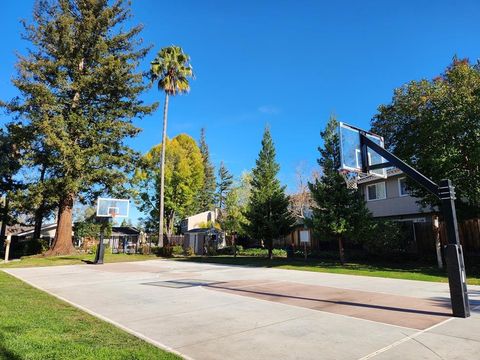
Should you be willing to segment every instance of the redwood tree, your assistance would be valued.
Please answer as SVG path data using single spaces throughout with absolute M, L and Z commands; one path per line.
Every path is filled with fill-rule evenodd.
M 17 75 L 13 80 L 21 95 L 6 106 L 34 130 L 36 140 L 48 149 L 49 178 L 54 184 L 58 198 L 58 225 L 52 248 L 48 251 L 48 255 L 67 254 L 73 252 L 72 237 L 72 211 L 75 200 L 91 201 L 99 194 L 122 192 L 124 183 L 138 155 L 124 143 L 125 139 L 137 135 L 140 130 L 132 124 L 132 119 L 141 117 L 153 111 L 155 106 L 143 104 L 139 96 L 149 86 L 142 73 L 137 70 L 139 63 L 147 54 L 148 48 L 142 47 L 139 35 L 142 27 L 137 25 L 127 30 L 125 22 L 131 17 L 129 8 L 123 0 L 117 0 L 111 6 L 107 0 L 59 0 L 55 1 L 38 1 L 34 7 L 32 23 L 24 23 L 25 29 L 24 38 L 31 43 L 26 56 L 20 56 L 17 65 Z

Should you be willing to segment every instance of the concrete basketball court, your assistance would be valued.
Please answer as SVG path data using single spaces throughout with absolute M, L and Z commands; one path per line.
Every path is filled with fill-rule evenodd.
M 480 352 L 480 287 L 469 286 L 470 298 L 473 310 L 470 319 L 459 319 L 450 317 L 448 284 L 262 268 L 255 268 L 161 260 L 152 260 L 143 262 L 13 269 L 5 271 L 82 309 L 114 324 L 152 343 L 192 359 L 417 359 L 478 359 Z

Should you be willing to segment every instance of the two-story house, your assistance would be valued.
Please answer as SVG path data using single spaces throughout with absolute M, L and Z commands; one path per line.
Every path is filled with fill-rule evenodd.
M 411 195 L 408 190 L 406 184 L 406 175 L 399 169 L 393 168 L 387 170 L 387 176 L 385 179 L 373 176 L 366 177 L 358 181 L 358 187 L 364 197 L 368 208 L 375 218 L 386 218 L 399 221 L 426 222 L 431 222 L 435 213 L 435 209 L 422 208 L 417 202 L 419 199 Z

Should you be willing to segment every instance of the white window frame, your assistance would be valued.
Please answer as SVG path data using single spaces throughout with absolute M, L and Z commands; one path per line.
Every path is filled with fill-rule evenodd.
M 401 181 L 405 179 L 406 181 L 406 177 L 399 177 L 397 181 L 398 185 L 398 189 L 399 197 L 411 196 L 409 195 L 411 195 L 406 189 L 406 193 L 404 194 L 402 194 L 401 189 L 402 189 L 401 186 Z
M 377 182 L 373 184 L 370 184 L 366 186 L 366 193 L 367 201 L 373 201 L 384 200 L 387 198 L 386 183 L 387 182 L 383 181 L 381 182 Z M 384 197 L 374 198 L 376 199 L 370 199 L 369 192 L 369 187 L 375 186 L 375 187 L 380 184 L 383 184 L 385 190 L 384 193 Z M 375 192 L 377 196 L 377 189 Z

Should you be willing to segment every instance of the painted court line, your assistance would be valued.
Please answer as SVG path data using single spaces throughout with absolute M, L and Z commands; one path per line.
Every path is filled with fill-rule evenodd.
M 411 335 L 407 336 L 404 338 L 387 346 L 376 351 L 361 358 L 358 360 L 365 360 L 370 359 L 376 356 L 377 355 L 387 351 L 407 341 L 415 339 L 415 338 L 424 333 L 444 324 L 454 319 L 454 317 L 452 317 L 440 323 Z M 477 311 L 475 310 L 480 309 L 480 305 L 476 306 L 471 309 L 473 311 Z
M 365 360 L 370 359 L 376 356 L 377 355 L 387 351 L 403 343 L 413 339 L 424 333 L 433 329 L 450 321 L 454 319 L 453 317 L 434 325 L 426 329 L 417 332 L 404 338 L 397 341 L 387 346 L 367 355 L 361 358 L 358 359 L 361 360 Z

